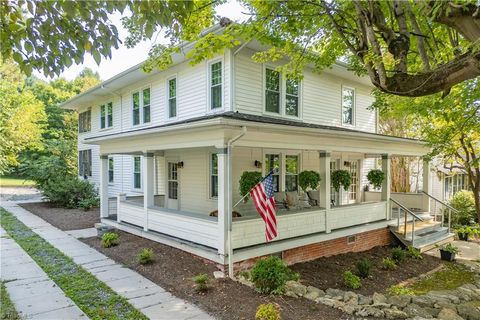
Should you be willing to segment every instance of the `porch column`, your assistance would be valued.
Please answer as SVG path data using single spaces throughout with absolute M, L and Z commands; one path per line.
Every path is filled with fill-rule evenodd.
M 100 214 L 101 218 L 108 218 L 109 214 L 108 184 L 109 175 L 108 170 L 108 155 L 100 155 L 100 188 L 99 192 L 100 200 Z
M 422 178 L 423 186 L 422 190 L 427 193 L 430 194 L 430 163 L 428 160 L 424 160 L 423 163 L 423 169 Z M 423 195 L 422 198 L 422 209 L 426 212 L 430 212 L 430 199 L 427 195 Z
M 229 172 L 228 163 L 228 152 L 227 148 L 217 148 L 218 189 L 217 204 L 218 210 L 218 253 L 221 255 L 226 255 L 228 248 L 227 249 L 228 223 L 229 223 L 228 216 L 228 209 L 229 205 L 228 200 L 228 196 L 230 191 L 228 185 L 228 176 Z
M 154 160 L 153 153 L 144 153 L 143 160 L 143 181 L 144 203 L 144 219 L 143 226 L 145 231 L 149 230 L 148 229 L 148 208 L 154 205 Z
M 387 201 L 386 210 L 387 210 L 386 214 L 386 218 L 389 219 L 391 218 L 390 201 L 389 202 L 391 195 L 391 155 L 389 154 L 382 154 L 382 170 L 385 176 L 384 181 L 383 179 L 382 185 L 381 200 L 383 201 Z
M 320 163 L 319 171 L 321 180 L 320 181 L 319 191 L 320 195 L 319 196 L 320 201 L 319 206 L 324 207 L 326 211 L 325 216 L 325 227 L 326 233 L 330 233 L 331 231 L 329 215 L 330 215 L 331 201 L 330 202 L 331 197 L 330 192 L 331 190 L 330 185 L 331 185 L 330 180 L 330 165 L 331 155 L 330 151 L 323 150 L 319 152 L 319 165 Z

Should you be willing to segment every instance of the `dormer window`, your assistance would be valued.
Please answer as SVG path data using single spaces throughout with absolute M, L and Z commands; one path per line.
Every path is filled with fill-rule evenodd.
M 105 105 L 101 105 L 100 108 L 100 125 L 101 129 L 113 127 L 113 106 L 112 102 L 110 102 Z

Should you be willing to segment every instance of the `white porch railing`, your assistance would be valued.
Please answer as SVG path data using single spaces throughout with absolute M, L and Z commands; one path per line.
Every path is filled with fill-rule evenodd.
M 154 231 L 184 240 L 186 240 L 213 248 L 217 248 L 218 244 L 218 232 L 217 221 L 215 217 L 202 216 L 191 213 L 184 212 L 157 207 L 148 208 L 148 230 Z M 118 201 L 118 213 L 117 220 L 120 222 L 126 222 L 143 228 L 144 218 L 144 208 L 142 204 L 133 202 L 123 201 Z
M 399 192 L 392 192 L 390 197 L 410 209 L 420 209 L 423 211 L 428 211 L 428 209 L 424 207 L 426 194 L 410 192 L 405 193 Z M 365 191 L 365 202 L 374 201 L 380 201 L 381 197 L 381 192 L 375 191 Z M 394 203 L 393 205 L 395 208 L 396 206 Z
M 387 204 L 386 200 L 381 202 L 363 203 L 333 207 L 332 207 L 329 214 L 329 223 L 332 230 L 359 225 L 382 220 L 387 219 Z

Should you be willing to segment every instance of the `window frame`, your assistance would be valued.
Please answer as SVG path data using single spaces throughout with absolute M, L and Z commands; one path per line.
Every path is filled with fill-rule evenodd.
M 78 132 L 79 134 L 84 133 L 91 132 L 91 108 L 79 113 L 78 118 Z M 88 123 L 86 123 L 86 119 L 84 119 L 85 116 L 88 120 Z
M 282 116 L 283 112 L 282 111 L 282 104 L 283 106 L 282 97 L 282 73 L 275 70 L 276 68 L 272 66 L 268 65 L 264 65 L 263 80 L 263 112 L 266 114 L 276 116 Z M 272 70 L 278 73 L 279 75 L 279 92 L 278 90 L 279 98 L 279 111 L 278 113 L 270 111 L 267 110 L 267 70 Z
M 356 95 L 356 88 L 349 86 L 342 85 L 341 87 L 340 106 L 340 122 L 342 126 L 349 127 L 355 127 L 356 125 L 356 104 L 357 100 Z M 345 123 L 344 120 L 343 116 L 344 108 L 343 101 L 344 103 L 344 92 L 345 88 L 347 90 L 351 90 L 353 91 L 353 95 L 352 116 L 352 123 Z
M 287 95 L 287 82 L 289 78 L 282 72 L 276 70 L 277 66 L 270 64 L 263 64 L 262 84 L 263 88 L 262 99 L 263 97 L 262 106 L 262 114 L 269 116 L 287 118 L 298 120 L 303 120 L 303 81 L 300 79 L 296 79 L 298 82 L 298 93 L 297 97 L 298 101 L 297 106 L 297 116 L 292 115 L 288 115 L 286 111 Z M 280 77 L 279 92 L 280 99 L 279 104 L 279 112 L 277 113 L 270 111 L 266 110 L 267 102 L 266 104 L 267 78 L 266 80 L 267 69 L 273 70 L 278 72 Z
M 92 149 L 85 149 L 81 150 L 78 150 L 78 176 L 82 178 L 86 176 L 91 178 L 92 176 Z M 87 163 L 89 167 L 86 175 L 82 173 L 85 171 L 84 166 L 83 168 L 85 162 Z M 83 161 L 84 159 L 85 157 L 87 161 Z
M 99 106 L 100 112 L 100 130 L 105 130 L 109 129 L 113 127 L 113 102 L 108 102 Z M 104 125 L 102 128 L 102 118 L 104 118 Z M 104 114 L 102 117 L 102 110 L 103 109 Z
M 141 191 L 143 186 L 142 171 L 142 156 L 133 156 L 132 159 L 132 185 L 133 189 L 137 191 Z M 140 187 L 136 187 L 135 182 L 135 174 L 139 174 Z M 137 157 L 139 160 L 139 170 L 138 173 L 135 169 L 135 163 Z
M 166 90 L 166 95 L 165 93 L 166 101 L 166 120 L 169 121 L 174 120 L 178 118 L 178 85 L 179 83 L 177 73 L 166 78 L 166 86 L 165 84 Z M 176 85 L 175 92 L 175 116 L 172 117 L 170 113 L 170 100 L 172 99 L 170 96 L 170 82 L 171 80 L 175 80 L 175 87 Z
M 225 88 L 225 66 L 223 57 L 217 58 L 208 61 L 207 66 L 207 113 L 214 113 L 225 110 L 224 92 Z M 212 84 L 212 76 L 211 67 L 215 64 L 221 62 L 221 81 L 220 85 L 221 89 L 221 106 L 216 108 L 212 108 L 212 90 L 211 92 L 212 87 L 211 82 Z
M 301 171 L 302 173 L 302 168 L 303 164 L 302 159 L 303 155 L 302 152 L 293 150 L 266 149 L 264 149 L 262 155 L 262 161 L 264 164 L 262 167 L 262 175 L 265 176 L 270 172 L 267 170 L 266 155 L 278 155 L 279 159 L 279 171 L 278 175 L 279 179 L 278 186 L 278 192 L 291 192 L 286 190 L 286 175 L 287 177 L 286 168 L 286 156 L 296 156 L 298 161 L 297 168 L 297 193 L 299 189 L 298 180 L 298 176 Z
M 148 86 L 143 86 L 134 90 L 130 91 L 130 96 L 131 123 L 133 127 L 135 127 L 147 125 L 152 123 L 152 92 L 151 85 L 146 85 Z M 144 95 L 144 91 L 146 90 L 149 89 L 150 93 L 149 116 L 149 121 L 145 123 L 145 114 Z M 134 123 L 134 101 L 133 96 L 138 93 L 139 97 L 139 123 L 137 124 Z
M 108 157 L 108 182 L 111 186 L 115 181 L 115 176 L 114 178 L 115 172 L 115 168 L 114 170 L 115 164 L 115 162 L 113 157 Z
M 208 161 L 209 165 L 208 178 L 209 183 L 208 184 L 209 189 L 208 194 L 208 198 L 211 199 L 218 200 L 218 153 L 214 152 L 209 152 L 208 155 Z M 217 162 L 217 172 L 215 173 L 214 174 L 213 161 L 213 157 L 216 156 Z M 214 189 L 213 177 L 216 177 L 216 187 L 217 187 L 216 191 L 216 195 L 213 194 Z
M 300 154 L 292 154 L 286 153 L 285 156 L 285 168 L 284 173 L 285 187 L 285 192 L 292 192 L 296 191 L 297 192 L 299 191 L 299 187 L 298 183 L 300 170 Z M 297 172 L 295 173 L 289 173 L 287 170 L 287 157 L 296 157 L 297 165 Z M 296 190 L 287 190 L 287 176 L 295 176 L 296 178 Z

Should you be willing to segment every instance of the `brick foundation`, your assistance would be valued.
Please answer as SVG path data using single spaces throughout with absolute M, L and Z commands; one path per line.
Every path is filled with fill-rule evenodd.
M 325 257 L 350 252 L 358 252 L 368 250 L 377 246 L 391 245 L 393 239 L 388 228 L 382 228 L 357 234 L 355 235 L 355 241 L 351 243 L 348 243 L 348 236 L 312 244 L 283 251 L 281 254 L 282 258 L 288 265 L 313 260 L 321 257 Z M 245 270 L 251 268 L 257 260 L 267 256 L 262 256 L 238 262 L 234 264 L 234 270 L 237 271 Z

